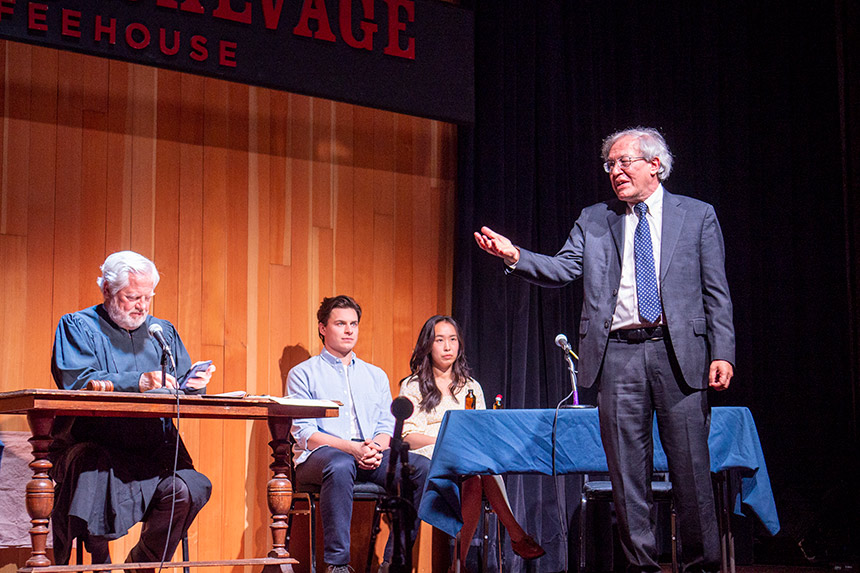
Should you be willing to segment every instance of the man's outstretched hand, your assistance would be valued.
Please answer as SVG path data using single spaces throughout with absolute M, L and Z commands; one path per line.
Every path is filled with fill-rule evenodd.
M 481 249 L 493 255 L 504 259 L 505 264 L 512 267 L 519 259 L 519 249 L 506 237 L 495 232 L 488 227 L 484 226 L 480 232 L 475 232 L 474 234 L 476 241 Z

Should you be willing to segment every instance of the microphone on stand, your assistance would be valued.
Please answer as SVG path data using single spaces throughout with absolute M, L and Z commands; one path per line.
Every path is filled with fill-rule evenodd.
M 414 486 L 410 476 L 414 469 L 408 464 L 408 445 L 402 442 L 403 422 L 412 415 L 414 408 L 412 403 L 408 398 L 401 396 L 392 401 L 391 412 L 395 419 L 395 425 L 391 441 L 389 460 L 386 478 L 386 488 L 388 495 L 383 504 L 391 519 L 391 535 L 394 541 L 390 569 L 391 573 L 408 573 L 412 571 L 411 553 L 406 548 L 411 537 L 412 521 L 417 517 L 411 503 L 414 492 Z M 401 477 L 400 488 L 395 487 L 394 481 L 398 460 L 401 466 Z
M 578 360 L 578 356 L 574 353 L 570 344 L 565 334 L 561 333 L 556 336 L 555 340 L 555 344 L 561 348 L 567 355 L 567 353 L 571 354 L 574 358 Z
M 149 335 L 155 339 L 162 349 L 163 353 L 169 356 L 173 369 L 174 374 L 176 370 L 175 361 L 171 349 L 164 336 L 162 326 L 156 323 L 150 325 L 148 331 Z
M 573 351 L 571 346 L 565 334 L 561 333 L 555 337 L 555 344 L 562 349 L 566 363 L 567 363 L 570 376 L 572 391 L 573 405 L 564 407 L 580 408 L 589 406 L 579 404 L 578 391 L 576 377 L 576 372 L 573 359 L 580 359 Z
M 391 446 L 391 453 L 386 478 L 386 489 L 390 492 L 392 491 L 398 456 L 395 454 L 400 451 L 400 446 L 402 439 L 403 422 L 413 414 L 414 407 L 411 401 L 402 395 L 393 400 L 390 408 L 392 414 L 395 418 L 395 425 L 392 437 Z

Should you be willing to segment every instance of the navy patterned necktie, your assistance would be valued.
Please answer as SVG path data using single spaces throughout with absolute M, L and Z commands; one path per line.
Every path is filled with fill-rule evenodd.
M 658 320 L 662 313 L 662 309 L 656 277 L 653 250 L 649 224 L 646 218 L 648 207 L 643 201 L 634 206 L 634 210 L 639 219 L 634 235 L 634 247 L 635 275 L 639 314 L 645 320 L 652 323 Z

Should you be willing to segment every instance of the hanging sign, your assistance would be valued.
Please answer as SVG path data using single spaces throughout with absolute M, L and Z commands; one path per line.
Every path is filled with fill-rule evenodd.
M 182 71 L 453 122 L 470 123 L 474 119 L 473 12 L 438 0 L 0 0 L 0 37 L 13 40 Z

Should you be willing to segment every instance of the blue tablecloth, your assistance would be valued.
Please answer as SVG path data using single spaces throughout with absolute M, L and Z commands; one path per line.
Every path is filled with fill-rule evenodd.
M 446 413 L 438 436 L 429 476 L 419 512 L 420 519 L 454 536 L 462 526 L 460 510 L 459 477 L 465 475 L 517 473 L 552 474 L 552 428 L 554 410 L 453 410 Z M 713 407 L 709 443 L 712 471 L 741 470 L 741 490 L 735 500 L 734 512 L 741 513 L 741 502 L 751 508 L 771 534 L 776 534 L 780 527 L 764 458 L 754 421 L 749 409 L 741 407 Z M 560 410 L 557 428 L 556 468 L 558 474 L 577 473 L 599 473 L 608 471 L 599 432 L 597 408 Z M 654 471 L 667 471 L 666 456 L 660 443 L 655 422 L 654 431 L 655 442 Z

